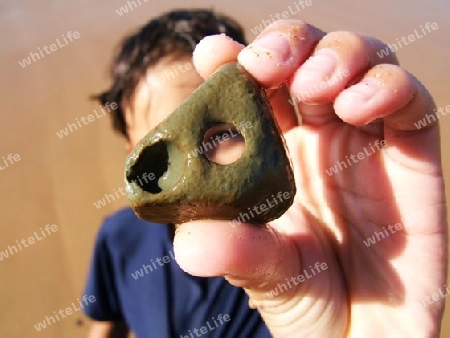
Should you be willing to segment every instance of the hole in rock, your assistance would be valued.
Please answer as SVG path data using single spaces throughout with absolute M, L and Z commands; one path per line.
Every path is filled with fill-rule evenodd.
M 168 165 L 169 157 L 166 142 L 160 141 L 144 149 L 139 158 L 127 174 L 127 181 L 131 183 L 133 181 L 141 187 L 145 191 L 155 194 L 161 192 L 162 190 L 158 184 L 159 179 L 168 169 Z
M 220 123 L 213 126 L 206 131 L 201 146 L 206 157 L 211 161 L 218 164 L 225 165 L 231 164 L 239 159 L 245 150 L 245 140 L 244 138 L 233 125 L 225 123 Z

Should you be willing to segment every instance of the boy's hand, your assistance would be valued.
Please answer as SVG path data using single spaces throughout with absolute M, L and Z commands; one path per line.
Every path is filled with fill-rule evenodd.
M 275 337 L 429 337 L 438 335 L 444 304 L 447 250 L 444 186 L 440 157 L 438 124 L 431 119 L 435 106 L 429 93 L 418 80 L 398 65 L 394 55 L 378 57 L 385 45 L 375 39 L 344 31 L 326 34 L 314 27 L 299 21 L 280 21 L 267 28 L 252 44 L 245 48 L 223 36 L 207 37 L 199 44 L 194 54 L 194 61 L 200 74 L 206 78 L 223 63 L 237 60 L 268 90 L 278 123 L 283 131 L 294 168 L 297 190 L 294 204 L 282 217 L 264 227 L 242 224 L 233 228 L 227 221 L 199 221 L 180 225 L 175 238 L 176 261 L 188 272 L 198 276 L 225 276 L 233 285 L 243 286 Z M 302 122 L 298 123 L 283 82 L 287 84 L 297 103 Z M 416 124 L 425 118 L 427 126 L 417 130 Z

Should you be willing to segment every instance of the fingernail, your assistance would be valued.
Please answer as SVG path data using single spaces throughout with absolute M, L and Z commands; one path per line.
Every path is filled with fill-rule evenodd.
M 291 58 L 291 46 L 287 38 L 283 34 L 277 33 L 270 33 L 266 35 L 259 38 L 252 43 L 246 48 L 259 56 L 262 55 L 281 63 L 287 63 Z
M 301 67 L 299 71 L 297 76 L 297 80 L 301 81 L 301 85 L 311 84 L 325 81 L 329 80 L 335 71 L 338 59 L 337 54 L 333 50 L 329 49 L 323 49 L 318 51 L 305 62 Z

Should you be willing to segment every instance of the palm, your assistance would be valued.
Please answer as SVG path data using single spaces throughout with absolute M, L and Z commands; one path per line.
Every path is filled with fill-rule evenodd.
M 326 262 L 329 268 L 298 286 L 307 292 L 300 292 L 302 300 L 292 310 L 294 316 L 311 311 L 311 307 L 320 307 L 316 317 L 308 316 L 307 322 L 297 323 L 305 332 L 328 332 L 330 324 L 335 327 L 337 337 L 342 330 L 350 330 L 352 336 L 412 336 L 419 334 L 420 328 L 413 327 L 415 322 L 423 326 L 424 316 L 430 320 L 436 320 L 427 307 L 437 307 L 440 302 L 425 305 L 421 303 L 425 296 L 435 294 L 439 288 L 444 245 L 442 237 L 442 212 L 444 207 L 443 196 L 435 193 L 443 180 L 438 167 L 433 168 L 433 163 L 440 163 L 424 149 L 420 151 L 405 144 L 410 141 L 399 138 L 389 131 L 383 132 L 381 127 L 371 134 L 338 121 L 319 127 L 299 127 L 289 132 L 286 137 L 296 176 L 298 192 L 294 206 L 281 218 L 273 223 L 274 227 L 289 238 L 298 250 L 302 263 L 291 276 L 297 276 L 317 262 Z M 426 143 L 430 150 L 435 148 L 437 128 L 421 135 L 417 143 Z M 383 139 L 384 132 L 387 143 L 385 148 L 374 146 L 375 142 Z M 342 162 L 335 172 L 330 172 L 330 167 L 337 165 L 337 161 L 346 162 L 347 169 Z M 405 318 L 403 311 L 409 311 L 408 322 L 401 322 L 401 318 Z M 285 297 L 280 296 L 280 301 L 284 303 L 291 292 L 285 292 Z M 391 149 L 391 142 L 400 152 L 396 158 L 396 151 Z M 310 304 L 308 295 L 318 299 Z M 349 156 L 360 152 L 360 158 Z M 260 306 L 264 314 L 263 301 Z M 403 308 L 399 316 L 398 307 Z M 437 276 L 434 280 L 428 276 Z M 427 276 L 422 281 L 420 276 Z M 296 327 L 293 332 L 299 332 Z

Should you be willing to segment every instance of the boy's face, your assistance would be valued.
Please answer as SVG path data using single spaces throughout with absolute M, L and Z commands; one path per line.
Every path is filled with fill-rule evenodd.
M 183 57 L 166 57 L 162 59 L 156 64 L 148 69 L 147 75 L 138 85 L 130 105 L 125 105 L 125 118 L 129 135 L 129 139 L 126 144 L 126 150 L 128 154 L 146 134 L 155 127 L 161 122 L 177 108 L 187 96 L 193 92 L 203 81 L 193 65 L 190 55 Z M 231 163 L 238 159 L 244 150 L 245 144 L 243 137 L 235 131 L 234 135 L 239 135 L 219 143 L 212 149 L 205 150 L 205 155 L 210 159 L 219 164 L 226 164 Z M 214 127 L 209 130 L 205 136 L 208 140 L 212 137 L 219 137 L 227 132 L 228 125 Z
M 166 57 L 162 59 L 156 64 L 148 69 L 147 76 L 143 78 L 137 87 L 130 105 L 125 105 L 125 118 L 130 139 L 127 142 L 127 152 L 128 154 L 147 133 L 161 122 L 174 111 L 187 96 L 204 81 L 196 71 L 191 61 L 191 57 L 186 56 L 177 58 L 171 57 Z

